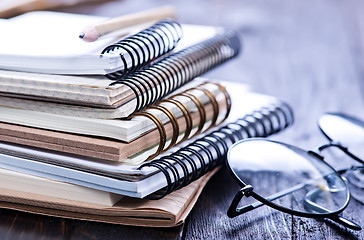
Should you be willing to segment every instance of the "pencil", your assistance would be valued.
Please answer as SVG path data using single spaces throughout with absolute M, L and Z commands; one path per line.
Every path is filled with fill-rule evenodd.
M 86 26 L 79 35 L 82 40 L 90 42 L 96 41 L 100 37 L 106 34 L 117 30 L 135 25 L 153 21 L 157 21 L 166 18 L 175 18 L 175 11 L 173 7 L 169 5 L 161 7 L 144 11 L 118 17 L 107 20 L 94 25 Z

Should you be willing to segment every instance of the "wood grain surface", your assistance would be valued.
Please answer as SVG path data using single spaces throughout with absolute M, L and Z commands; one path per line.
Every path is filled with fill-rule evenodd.
M 171 3 L 176 6 L 178 18 L 181 23 L 222 26 L 232 28 L 239 32 L 244 42 L 244 51 L 238 58 L 204 75 L 211 78 L 248 83 L 254 91 L 275 96 L 288 102 L 293 106 L 296 120 L 294 126 L 273 138 L 307 149 L 315 149 L 326 141 L 317 128 L 317 120 L 320 115 L 328 111 L 341 111 L 364 119 L 364 4 L 361 0 L 322 1 L 286 0 L 271 1 L 259 0 L 254 1 L 230 0 L 198 1 L 189 0 L 157 1 L 139 1 L 125 0 L 121 1 L 110 1 L 57 10 L 113 17 Z M 209 182 L 184 225 L 176 228 L 164 229 L 132 227 L 72 220 L 34 215 L 10 210 L 0 210 L 0 239 L 364 239 L 364 231 L 352 231 L 329 221 L 296 217 L 264 207 L 231 219 L 226 216 L 227 209 L 238 188 L 225 169 L 221 169 Z M 353 199 L 343 214 L 347 218 L 354 220 L 364 227 L 364 205 Z M 263 179 L 262 184 L 270 184 Z

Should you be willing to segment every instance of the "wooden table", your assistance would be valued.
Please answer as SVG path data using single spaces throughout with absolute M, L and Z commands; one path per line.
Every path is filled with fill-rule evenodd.
M 62 9 L 58 11 L 82 13 L 114 17 L 123 14 L 171 3 L 176 6 L 180 22 L 186 23 L 223 26 L 236 29 L 241 35 L 244 42 L 244 52 L 238 58 L 206 74 L 207 77 L 250 84 L 253 90 L 278 97 L 290 103 L 295 111 L 296 121 L 293 127 L 274 138 L 308 149 L 314 149 L 325 141 L 318 130 L 316 121 L 321 114 L 328 111 L 340 111 L 364 118 L 364 18 L 364 4 L 361 0 L 329 1 L 268 1 L 243 1 L 239 0 L 201 1 L 186 0 L 182 1 L 140 1 L 124 0 L 107 2 Z M 158 229 L 122 226 L 41 216 L 8 210 L 0 210 L 0 239 L 224 239 L 312 239 L 364 239 L 364 231 L 355 232 L 327 221 L 302 218 L 284 214 L 266 207 L 261 208 L 232 219 L 227 218 L 226 212 L 231 200 L 238 189 L 225 169 L 221 169 L 210 181 L 183 226 L 169 229 Z M 364 206 L 353 199 L 343 214 L 348 218 L 354 220 L 364 227 Z

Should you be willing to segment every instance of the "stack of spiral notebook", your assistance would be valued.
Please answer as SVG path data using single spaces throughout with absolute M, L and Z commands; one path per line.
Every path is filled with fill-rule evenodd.
M 84 25 L 104 18 L 62 13 L 34 12 L 0 22 L 0 26 L 7 32 L 27 34 L 27 24 L 32 23 L 35 27 L 30 31 L 36 38 L 33 43 L 20 44 L 15 35 L 5 34 L 4 38 L 7 43 L 0 46 L 0 129 L 0 207 L 56 216 L 131 225 L 168 227 L 182 223 L 192 208 L 207 181 L 222 163 L 229 146 L 241 138 L 271 135 L 289 126 L 294 121 L 290 107 L 277 99 L 252 93 L 244 85 L 218 82 L 196 77 L 236 56 L 242 45 L 234 32 L 212 27 L 181 25 L 173 20 L 164 20 L 142 29 L 137 27 L 126 30 L 128 35 L 115 42 L 121 36 L 112 36 L 88 45 L 70 34 L 73 27 L 78 31 Z M 47 22 L 53 25 L 48 29 Z M 38 35 L 33 33 L 39 28 Z

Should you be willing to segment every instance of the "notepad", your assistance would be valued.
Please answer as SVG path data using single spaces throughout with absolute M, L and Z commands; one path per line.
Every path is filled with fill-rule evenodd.
M 86 26 L 106 19 L 105 17 L 55 12 L 40 11 L 31 12 L 6 20 L 0 21 L 1 36 L 0 55 L 0 68 L 4 69 L 42 73 L 76 75 L 95 74 L 106 74 L 137 67 L 145 64 L 165 54 L 177 46 L 176 50 L 180 50 L 188 46 L 209 38 L 222 29 L 207 27 L 192 28 L 188 25 L 181 26 L 173 21 L 164 24 L 153 25 L 154 32 L 148 29 L 148 34 L 144 34 L 128 43 L 123 44 L 129 47 L 115 48 L 110 46 L 131 35 L 136 36 L 151 24 L 149 23 L 127 28 L 93 42 L 84 42 L 78 38 L 80 30 Z M 111 47 L 105 53 L 101 54 L 107 47 Z
M 162 98 L 196 77 L 238 55 L 241 49 L 241 43 L 238 36 L 235 32 L 220 28 L 204 26 L 182 25 L 184 36 L 174 51 L 161 59 L 136 71 L 131 75 L 124 76 L 125 72 L 120 73 L 119 71 L 107 74 L 107 77 L 100 75 L 67 75 L 75 72 L 70 71 L 65 74 L 50 74 L 31 72 L 23 72 L 24 70 L 41 72 L 50 65 L 54 64 L 66 71 L 67 67 L 64 63 L 72 65 L 71 68 L 77 66 L 66 59 L 70 56 L 66 54 L 58 57 L 52 57 L 53 48 L 49 48 L 47 63 L 39 64 L 38 59 L 46 59 L 41 55 L 30 55 L 23 57 L 22 53 L 13 54 L 17 51 L 9 51 L 9 47 L 0 46 L 0 67 L 8 70 L 0 70 L 0 106 L 10 107 L 45 112 L 54 112 L 65 115 L 94 118 L 126 118 Z M 49 15 L 68 19 L 68 15 L 53 13 Z M 41 12 L 29 14 L 37 16 L 50 13 Z M 84 42 L 78 39 L 78 44 L 94 44 Z M 139 56 L 148 55 L 147 52 L 137 54 Z M 77 14 L 76 18 L 85 16 Z M 10 37 L 4 36 L 11 42 Z M 9 54 L 3 54 L 6 50 Z M 79 60 L 79 64 L 85 63 Z M 70 17 L 75 17 L 73 13 Z M 31 64 L 31 68 L 26 67 Z M 19 19 L 28 17 L 23 16 Z M 59 63 L 61 59 L 63 63 Z
M 226 89 L 221 84 L 210 81 L 196 85 L 183 91 L 168 97 L 161 102 L 152 105 L 147 109 L 139 113 L 139 120 L 134 117 L 129 120 L 118 120 L 121 127 L 126 127 L 131 120 L 136 120 L 134 127 L 129 132 L 135 134 L 140 133 L 141 135 L 136 139 L 128 143 L 113 139 L 105 138 L 98 136 L 87 136 L 78 134 L 41 129 L 39 124 L 34 127 L 21 126 L 18 124 L 7 124 L 0 121 L 0 141 L 8 142 L 71 154 L 107 160 L 127 162 L 136 164 L 147 159 L 151 155 L 157 154 L 195 135 L 205 131 L 210 127 L 220 123 L 228 116 L 230 109 L 230 103 Z M 28 112 L 26 116 L 20 117 L 16 114 L 17 110 L 13 109 L 13 117 L 26 119 L 32 122 L 46 122 L 51 124 L 58 115 L 52 115 L 52 117 L 45 115 L 43 119 L 34 120 L 31 116 L 38 114 L 35 112 Z M 73 118 L 74 121 L 61 120 L 64 124 L 75 126 L 78 120 L 77 118 Z M 106 131 L 102 129 L 102 125 L 99 125 L 99 134 L 107 137 Z M 149 131 L 150 127 L 146 124 L 149 119 L 154 125 L 155 130 Z M 120 127 L 114 126 L 115 136 L 120 139 L 119 133 Z M 88 124 L 84 122 L 82 125 L 87 129 Z M 159 119 L 162 125 L 152 119 Z M 178 117 L 178 112 L 182 113 L 182 117 Z M 166 119 L 160 117 L 165 114 Z M 57 123 L 52 123 L 56 126 L 60 125 Z M 196 105 L 191 107 L 191 103 Z M 3 112 L 2 116 L 7 115 Z M 94 127 L 89 126 L 92 130 Z
M 1 58 L 0 59 L 2 68 L 17 70 L 33 70 L 39 72 L 51 72 L 75 74 L 79 72 L 86 74 L 101 74 L 105 72 L 104 69 L 112 69 L 115 64 L 118 60 L 118 56 L 113 56 L 100 58 L 99 54 L 104 47 L 116 40 L 116 38 L 107 38 L 91 43 L 86 43 L 78 39 L 77 35 L 82 27 L 90 23 L 98 22 L 106 18 L 100 17 L 57 13 L 49 12 L 31 12 L 8 20 L 0 22 L 0 27 L 2 30 L 2 43 L 0 47 Z
M 22 192 L 26 195 L 28 193 L 33 194 L 37 194 L 55 197 L 61 199 L 80 202 L 95 204 L 106 206 L 113 206 L 117 202 L 124 196 L 107 192 L 83 187 L 58 181 L 50 181 L 47 179 L 39 177 L 8 170 L 0 168 L 0 188 L 9 190 Z
M 86 26 L 105 20 L 107 18 L 103 17 L 85 15 L 42 11 L 38 12 L 31 12 L 0 22 L 0 27 L 2 31 L 2 37 L 0 49 L 0 67 L 6 69 L 57 74 L 102 74 L 111 73 L 117 71 L 122 71 L 138 62 L 138 64 L 142 62 L 141 57 L 141 53 L 139 59 L 135 59 L 138 54 L 148 49 L 154 49 L 148 56 L 143 56 L 143 65 L 151 58 L 158 57 L 166 53 L 174 48 L 181 37 L 182 33 L 179 25 L 172 22 L 163 25 L 153 26 L 156 30 L 165 34 L 155 34 L 158 36 L 145 39 L 145 44 L 132 44 L 132 52 L 124 48 L 113 48 L 101 54 L 105 48 L 128 36 L 136 34 L 152 24 L 144 24 L 124 29 L 116 34 L 106 37 L 94 42 L 84 42 L 78 38 L 79 32 Z
M 67 200 L 55 197 L 43 192 L 31 193 L 1 188 L 0 191 L 0 207 L 50 216 L 54 216 L 68 218 L 128 225 L 154 227 L 172 227 L 182 224 L 192 209 L 207 182 L 216 171 L 212 171 L 184 188 L 176 191 L 164 198 L 159 200 L 137 199 L 128 197 L 124 197 L 110 208 L 100 204 L 93 204 L 71 200 Z M 49 185 L 57 185 L 56 181 L 50 181 Z
M 117 119 L 99 119 L 64 115 L 56 114 L 59 112 L 47 113 L 43 112 L 17 109 L 15 104 L 14 108 L 0 107 L 0 121 L 39 128 L 72 133 L 110 138 L 119 140 L 129 142 L 155 129 L 156 127 L 152 120 L 139 116 L 134 117 L 129 120 Z M 193 112 L 197 112 L 197 107 L 190 99 L 182 97 L 177 98 Z M 167 104 L 170 110 L 174 113 L 177 118 L 183 117 L 183 114 L 179 108 L 173 104 Z M 168 122 L 169 118 L 162 112 L 155 110 L 150 110 L 164 123 Z M 207 104 L 209 102 L 209 98 L 200 91 L 196 91 L 195 96 L 200 99 L 203 104 Z M 196 87 L 199 83 L 203 82 L 203 79 L 197 80 L 185 85 L 178 90 L 181 91 L 192 87 Z M 8 102 L 12 104 L 27 102 L 30 103 L 30 100 L 11 98 Z M 213 93 L 217 95 L 220 91 L 218 87 L 213 84 L 207 88 Z M 72 106 L 64 106 L 68 111 L 72 110 Z M 92 114 L 95 109 L 89 109 L 90 113 Z M 76 110 L 81 107 L 75 106 Z

